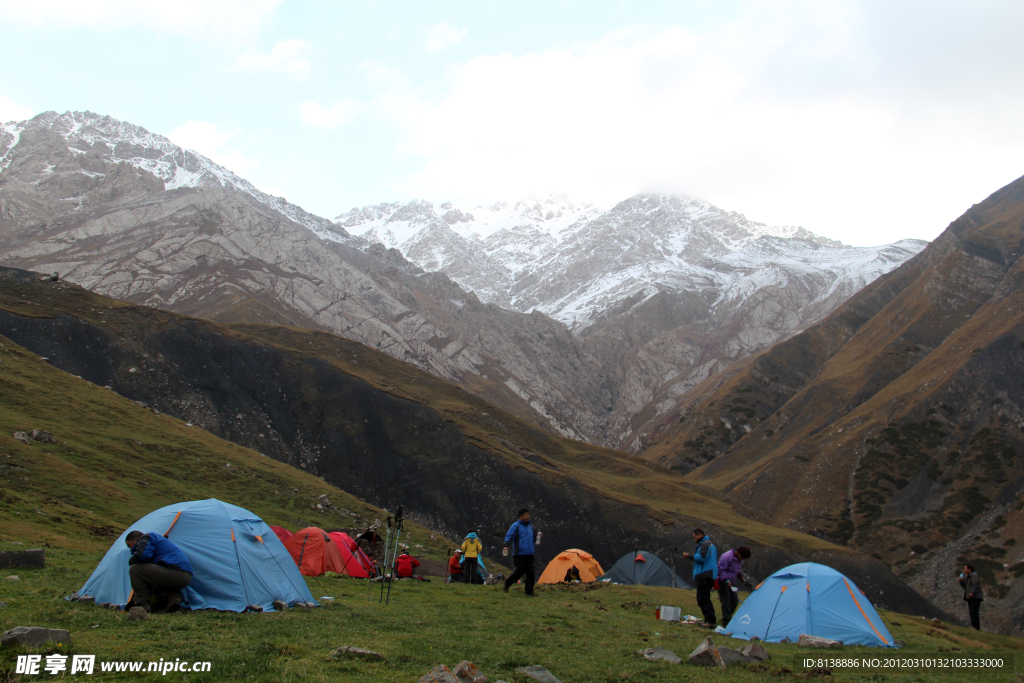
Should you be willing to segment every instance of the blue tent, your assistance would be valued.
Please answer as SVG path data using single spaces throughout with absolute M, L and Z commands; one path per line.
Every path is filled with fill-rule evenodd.
M 108 551 L 86 583 L 78 593 L 82 596 L 93 596 L 97 603 L 111 603 L 124 606 L 131 597 L 128 560 L 131 553 L 124 540 L 130 530 L 161 533 L 182 550 L 195 570 L 191 583 L 183 592 L 183 605 L 193 609 L 212 609 L 241 612 L 251 604 L 260 605 L 266 611 L 273 611 L 272 601 L 279 599 L 289 604 L 315 602 L 293 559 L 273 530 L 256 515 L 245 509 L 213 499 L 173 504 L 150 513 L 127 528 Z
M 738 608 L 727 628 L 737 638 L 747 640 L 755 636 L 766 642 L 779 642 L 786 638 L 795 643 L 804 634 L 838 640 L 848 645 L 855 644 L 872 646 L 893 647 L 894 641 L 875 609 L 858 587 L 841 573 L 829 567 L 814 563 L 800 563 L 783 568 L 764 580 Z

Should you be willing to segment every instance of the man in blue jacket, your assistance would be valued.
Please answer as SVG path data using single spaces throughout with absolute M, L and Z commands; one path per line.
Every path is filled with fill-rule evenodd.
M 142 607 L 146 612 L 150 612 L 149 597 L 152 590 L 170 594 L 170 599 L 165 611 L 173 612 L 180 608 L 182 601 L 181 590 L 188 586 L 193 576 L 193 568 L 184 554 L 176 545 L 158 533 L 144 533 L 133 529 L 127 536 L 125 542 L 131 550 L 129 575 L 133 593 L 130 604 Z
M 513 554 L 513 573 L 504 581 L 504 592 L 508 593 L 509 587 L 525 575 L 525 595 L 530 596 L 535 596 L 534 589 L 535 578 L 534 559 L 534 545 L 536 533 L 531 524 L 530 511 L 524 508 L 519 511 L 519 519 L 512 524 L 505 536 L 503 555 L 507 556 L 510 546 Z
M 702 612 L 704 621 L 701 625 L 712 629 L 717 626 L 717 617 L 711 598 L 711 591 L 716 588 L 718 576 L 718 554 L 717 549 L 710 537 L 705 534 L 701 528 L 693 529 L 692 535 L 696 545 L 694 553 L 683 553 L 683 557 L 694 561 L 693 575 L 696 591 L 697 602 Z

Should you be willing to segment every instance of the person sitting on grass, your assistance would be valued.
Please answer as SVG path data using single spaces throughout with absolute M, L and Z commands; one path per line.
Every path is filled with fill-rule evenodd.
M 420 564 L 419 560 L 409 555 L 408 550 L 404 550 L 395 561 L 394 568 L 398 579 L 407 578 L 413 578 L 415 570 Z
M 462 567 L 460 563 L 462 552 L 462 550 L 456 549 L 448 564 L 449 574 L 448 582 L 450 583 L 460 581 L 462 576 Z
M 125 542 L 131 550 L 129 561 L 129 577 L 133 592 L 128 606 L 139 606 L 148 613 L 152 610 L 149 603 L 151 592 L 164 593 L 170 595 L 165 611 L 174 612 L 180 608 L 183 598 L 181 591 L 190 584 L 194 571 L 188 559 L 176 545 L 158 533 L 144 533 L 134 529 L 125 537 Z

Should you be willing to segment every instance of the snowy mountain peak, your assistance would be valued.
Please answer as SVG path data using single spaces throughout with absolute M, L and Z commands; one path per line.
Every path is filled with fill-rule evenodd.
M 322 238 L 343 242 L 360 242 L 326 219 L 313 215 L 279 197 L 263 192 L 243 178 L 194 151 L 183 149 L 165 137 L 151 132 L 140 126 L 91 112 L 68 112 L 61 114 L 45 112 L 28 121 L 7 123 L 0 126 L 0 173 L 9 165 L 12 152 L 26 128 L 36 126 L 48 128 L 58 133 L 67 143 L 69 151 L 75 154 L 87 154 L 97 145 L 103 145 L 112 161 L 127 163 L 136 168 L 147 171 L 163 181 L 166 192 L 181 188 L 231 187 L 243 192 L 309 229 Z

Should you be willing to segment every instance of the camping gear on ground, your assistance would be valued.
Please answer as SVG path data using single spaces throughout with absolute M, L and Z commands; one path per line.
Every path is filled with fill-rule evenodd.
M 280 600 L 291 606 L 300 603 L 314 603 L 313 597 L 288 552 L 269 526 L 251 511 L 214 499 L 172 504 L 150 513 L 129 526 L 113 544 L 78 594 L 93 597 L 97 604 L 106 603 L 124 606 L 131 598 L 128 560 L 131 553 L 124 539 L 131 530 L 160 534 L 173 542 L 187 557 L 194 570 L 190 584 L 182 590 L 182 606 L 193 610 L 204 609 L 244 612 L 252 605 L 258 605 L 266 612 L 274 611 L 273 601 Z
M 344 532 L 329 532 L 328 535 L 334 542 L 340 553 L 344 564 L 346 574 L 354 578 L 369 578 L 372 570 L 372 563 L 354 540 Z
M 593 582 L 604 575 L 604 571 L 598 561 L 588 552 L 578 549 L 569 549 L 558 554 L 546 567 L 538 579 L 538 584 L 555 584 L 562 583 L 565 579 L 566 573 L 571 567 L 579 570 L 579 580 L 585 583 Z
M 872 604 L 851 580 L 836 570 L 820 564 L 807 562 L 788 566 L 774 573 L 762 582 L 739 607 L 728 626 L 734 637 L 747 640 L 755 636 L 765 642 L 779 642 L 786 638 L 797 643 L 801 634 L 837 640 L 849 645 L 893 647 L 894 641 Z
M 330 571 L 339 575 L 346 574 L 345 563 L 337 546 L 325 531 L 316 527 L 309 527 L 296 532 L 284 544 L 303 576 L 318 577 Z
M 600 577 L 599 581 L 625 585 L 644 585 L 691 589 L 692 587 L 667 566 L 660 558 L 646 551 L 638 551 L 628 553 L 618 560 L 607 573 Z
M 292 532 L 282 527 L 278 526 L 272 526 L 270 527 L 281 541 L 283 543 L 287 541 L 293 534 Z
M 381 584 L 381 596 L 379 601 L 389 605 L 391 586 L 395 578 L 394 566 L 398 553 L 398 548 L 401 532 L 404 526 L 403 512 L 405 506 L 398 506 L 394 518 L 387 516 L 387 536 L 385 540 L 385 548 L 383 565 L 384 579 L 387 583 L 387 596 L 385 600 L 383 580 Z M 394 540 L 392 547 L 392 535 Z
M 661 620 L 679 622 L 682 618 L 682 611 L 680 607 L 662 606 L 656 610 L 656 619 Z

